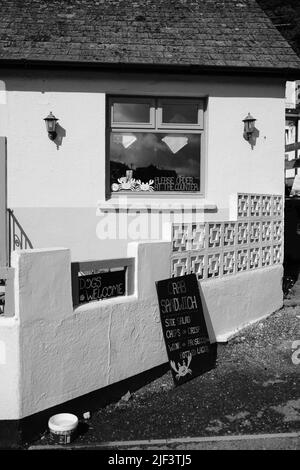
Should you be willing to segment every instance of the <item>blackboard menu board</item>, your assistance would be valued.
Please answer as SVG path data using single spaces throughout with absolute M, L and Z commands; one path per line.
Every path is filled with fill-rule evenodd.
M 79 304 L 85 303 L 97 300 L 101 300 L 109 298 L 118 296 L 125 295 L 125 270 L 121 270 L 117 271 L 112 271 L 103 273 L 78 276 Z
M 169 360 L 175 385 L 179 385 L 210 369 L 215 366 L 216 352 L 216 344 L 211 344 L 209 338 L 203 311 L 197 278 L 195 274 L 191 274 L 156 282 L 156 286 L 159 304 L 162 327 Z

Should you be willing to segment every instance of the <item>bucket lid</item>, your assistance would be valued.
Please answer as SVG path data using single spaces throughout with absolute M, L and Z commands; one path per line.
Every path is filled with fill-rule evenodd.
M 51 417 L 48 422 L 49 429 L 53 431 L 58 431 L 62 432 L 66 431 L 70 431 L 76 428 L 78 424 L 78 420 L 77 416 L 69 413 L 60 413 L 62 414 L 57 414 Z

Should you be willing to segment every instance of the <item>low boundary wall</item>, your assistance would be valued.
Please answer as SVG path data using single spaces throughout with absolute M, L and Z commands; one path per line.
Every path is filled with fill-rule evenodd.
M 171 242 L 138 242 L 129 244 L 128 257 L 135 259 L 134 280 L 132 294 L 81 305 L 73 309 L 71 286 L 71 251 L 65 248 L 15 251 L 12 255 L 12 266 L 15 271 L 14 286 L 15 314 L 11 317 L 0 316 L 0 421 L 21 419 L 116 383 L 166 363 L 167 356 L 163 339 L 155 287 L 155 281 L 170 277 Z M 248 324 L 268 315 L 282 306 L 282 265 L 275 265 L 226 277 L 200 281 L 200 289 L 211 341 L 225 341 L 234 333 Z

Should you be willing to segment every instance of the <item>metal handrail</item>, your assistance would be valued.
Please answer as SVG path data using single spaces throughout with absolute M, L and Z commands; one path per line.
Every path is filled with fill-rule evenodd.
M 8 243 L 9 263 L 10 265 L 11 252 L 17 249 L 32 249 L 33 245 L 19 222 L 14 214 L 14 210 L 7 208 L 8 218 Z

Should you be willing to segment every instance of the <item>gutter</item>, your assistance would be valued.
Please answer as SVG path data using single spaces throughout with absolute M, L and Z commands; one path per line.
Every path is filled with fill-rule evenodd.
M 276 77 L 292 81 L 300 78 L 300 63 L 298 68 L 288 68 L 241 66 L 228 66 L 224 65 L 220 66 L 196 65 L 190 64 L 185 65 L 142 63 L 141 64 L 122 62 L 114 63 L 92 62 L 84 61 L 48 60 L 32 59 L 4 59 L 0 58 L 0 67 L 9 67 L 31 69 L 39 69 L 47 67 L 52 69 L 63 70 L 72 68 L 78 70 L 92 70 L 121 71 L 140 73 L 158 73 L 197 74 L 207 74 L 238 75 Z

